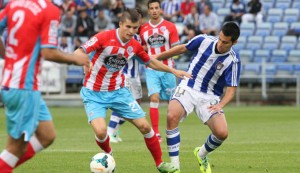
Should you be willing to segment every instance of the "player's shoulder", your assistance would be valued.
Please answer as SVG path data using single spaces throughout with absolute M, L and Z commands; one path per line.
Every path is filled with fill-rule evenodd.
M 233 62 L 236 63 L 240 62 L 240 58 L 238 53 L 232 48 L 231 48 L 229 52 L 229 56 L 231 57 Z

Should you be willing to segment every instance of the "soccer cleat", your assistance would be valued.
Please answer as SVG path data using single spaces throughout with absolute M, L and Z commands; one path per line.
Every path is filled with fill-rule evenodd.
M 197 159 L 198 162 L 200 167 L 200 172 L 203 173 L 211 173 L 211 168 L 209 163 L 208 162 L 207 157 L 206 157 L 203 159 L 201 159 L 198 155 L 198 153 L 200 149 L 200 147 L 196 147 L 194 150 L 194 154 Z
M 109 135 L 110 139 L 110 143 L 118 143 L 119 142 L 115 136 L 110 134 Z
M 160 173 L 180 173 L 179 169 L 178 169 L 171 163 L 162 162 L 157 168 Z

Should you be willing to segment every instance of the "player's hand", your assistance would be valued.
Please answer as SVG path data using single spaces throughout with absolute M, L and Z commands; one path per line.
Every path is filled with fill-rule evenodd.
M 223 105 L 219 103 L 216 104 L 208 106 L 209 112 L 212 113 L 217 112 L 218 114 L 222 114 L 222 111 L 221 111 L 223 107 Z
M 156 59 L 159 57 L 156 55 L 150 55 L 151 58 Z
M 84 72 L 84 74 L 86 74 L 90 72 L 93 68 L 93 64 L 91 61 L 88 66 L 83 66 Z
M 174 70 L 173 74 L 177 77 L 180 78 L 184 79 L 182 78 L 187 78 L 192 79 L 192 75 L 189 73 L 185 71 L 179 70 L 174 69 Z

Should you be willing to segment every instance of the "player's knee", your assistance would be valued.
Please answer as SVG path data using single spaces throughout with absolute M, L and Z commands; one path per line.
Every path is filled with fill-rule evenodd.
M 138 127 L 140 132 L 143 134 L 146 134 L 150 132 L 151 130 L 151 128 L 149 124 L 143 123 L 145 124 L 143 124 Z
M 215 133 L 217 134 L 214 134 L 218 139 L 223 141 L 227 139 L 228 135 L 228 130 L 224 129 L 222 130 L 220 130 Z
M 46 148 L 51 145 L 54 141 L 56 137 L 56 133 L 54 132 L 50 132 L 52 133 L 49 133 L 46 135 L 41 136 L 41 135 L 38 136 L 37 134 L 37 138 L 38 140 L 44 148 Z
M 168 112 L 167 119 L 168 124 L 178 124 L 178 123 L 180 119 L 180 118 L 177 114 L 172 112 Z

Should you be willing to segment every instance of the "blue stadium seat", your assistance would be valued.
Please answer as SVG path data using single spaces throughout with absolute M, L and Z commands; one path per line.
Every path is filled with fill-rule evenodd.
M 266 65 L 266 70 L 265 68 L 267 77 L 266 81 L 269 83 L 274 82 L 274 78 L 272 78 L 276 75 L 277 71 L 276 64 L 270 64 Z
M 243 36 L 240 36 L 238 39 L 238 40 L 237 44 L 233 46 L 234 50 L 236 50 L 238 52 L 245 47 L 247 41 L 247 37 Z
M 263 8 L 263 9 L 266 13 L 269 9 L 274 7 L 274 0 L 263 0 L 262 4 Z
M 220 8 L 217 10 L 217 14 L 219 18 L 220 23 L 223 23 L 224 22 L 224 18 L 230 14 L 230 8 Z
M 274 8 L 270 8 L 267 12 L 266 22 L 272 22 L 270 23 L 280 22 L 283 16 L 283 11 L 282 9 Z
M 224 1 L 222 0 L 210 0 L 210 1 L 213 5 L 213 10 L 216 14 L 218 10 L 219 9 L 224 7 Z
M 253 60 L 253 51 L 252 50 L 248 50 L 242 49 L 239 51 L 239 55 L 243 63 L 244 62 L 252 62 Z
M 280 37 L 276 36 L 268 36 L 264 37 L 263 49 L 269 50 L 273 50 L 278 48 L 279 46 L 280 41 Z
M 286 62 L 287 60 L 287 51 L 285 50 L 277 49 L 272 51 L 272 55 L 270 59 L 270 62 L 280 63 L 282 62 Z
M 246 45 L 246 49 L 256 50 L 257 49 L 261 48 L 263 41 L 263 37 L 259 36 L 249 36 L 248 39 L 248 41 Z
M 250 36 L 254 35 L 255 28 L 255 24 L 253 23 L 241 23 L 240 29 L 241 31 L 241 36 Z
M 270 58 L 271 54 L 269 50 L 259 49 L 257 49 L 254 54 L 253 61 L 254 62 L 260 62 L 260 63 L 264 60 L 266 62 L 268 62 Z
M 299 17 L 299 9 L 295 8 L 288 8 L 284 10 L 283 22 L 288 22 L 290 24 L 297 21 Z
M 283 36 L 281 40 L 280 49 L 283 49 L 288 51 L 288 52 L 293 49 L 294 49 L 297 43 L 297 37 L 295 36 Z
M 263 36 L 264 37 L 270 35 L 270 34 L 272 30 L 272 23 L 264 22 L 266 23 L 261 23 L 257 25 L 255 35 L 259 36 Z
M 300 9 L 300 1 L 294 0 L 291 7 L 294 8 Z
M 289 27 L 288 28 L 288 23 L 284 22 L 277 22 L 279 23 L 274 23 L 272 34 L 273 35 L 281 37 L 285 35 L 286 35 L 287 32 Z
M 67 74 L 66 83 L 69 84 L 81 84 L 84 76 L 83 68 L 79 66 L 71 65 L 70 64 L 67 68 Z
M 294 74 L 296 75 L 300 75 L 300 64 L 295 64 L 294 67 Z
M 243 70 L 243 74 L 247 76 L 256 76 L 260 74 L 261 74 L 261 65 L 258 63 L 247 63 L 246 65 L 245 63 Z
M 289 0 L 278 0 L 274 2 L 276 3 L 275 4 L 274 7 L 277 8 L 284 10 L 290 7 L 291 5 L 291 1 Z
M 292 75 L 294 71 L 294 67 L 293 64 L 277 64 L 277 75 Z
M 295 63 L 300 63 L 300 50 L 291 50 L 289 53 L 288 57 L 287 58 L 287 62 L 293 62 L 291 63 L 297 62 Z

